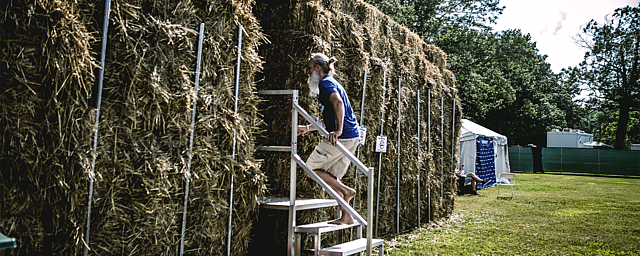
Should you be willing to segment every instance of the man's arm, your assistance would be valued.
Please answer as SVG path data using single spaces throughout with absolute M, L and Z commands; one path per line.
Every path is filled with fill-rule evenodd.
M 330 132 L 328 138 L 327 138 L 330 143 L 335 146 L 337 143 L 338 138 L 342 133 L 343 129 L 344 117 L 345 113 L 344 104 L 338 92 L 334 92 L 329 96 L 329 100 L 333 107 L 336 121 L 336 131 Z
M 308 132 L 315 131 L 317 130 L 314 125 L 308 124 L 310 125 L 298 125 L 297 131 L 297 135 L 303 135 L 303 136 Z M 326 127 L 322 119 L 318 122 L 322 123 L 322 127 L 326 129 Z

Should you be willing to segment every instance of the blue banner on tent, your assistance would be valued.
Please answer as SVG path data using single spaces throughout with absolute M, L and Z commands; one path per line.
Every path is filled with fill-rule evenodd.
M 477 183 L 477 188 L 480 189 L 491 187 L 495 184 L 496 180 L 495 173 L 495 160 L 494 155 L 493 139 L 484 137 L 478 137 L 476 140 L 476 153 L 477 151 L 476 161 L 475 172 L 477 176 L 483 180 L 487 180 L 492 181 L 484 187 L 481 183 Z

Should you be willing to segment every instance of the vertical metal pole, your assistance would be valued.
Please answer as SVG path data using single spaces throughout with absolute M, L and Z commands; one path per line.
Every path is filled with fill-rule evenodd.
M 378 236 L 378 223 L 380 196 L 381 171 L 382 156 L 382 152 L 380 152 L 379 155 L 378 169 L 377 182 L 376 210 L 375 231 L 375 235 Z M 382 107 L 381 121 L 380 130 L 380 136 L 383 136 L 384 122 L 385 106 L 386 84 L 386 70 L 384 70 L 383 77 L 383 93 L 382 100 L 383 98 Z
M 451 164 L 452 172 L 450 178 L 451 183 L 453 186 L 453 174 L 455 171 L 454 161 L 454 157 L 455 133 L 456 129 L 455 128 L 455 120 L 456 122 L 455 113 L 456 101 L 454 98 L 453 101 L 452 126 L 452 130 L 451 153 Z
M 428 89 L 427 92 L 427 152 L 430 156 L 431 154 L 431 89 Z M 427 188 L 427 192 L 429 193 L 427 209 L 429 214 L 427 219 L 430 223 L 431 221 L 431 174 L 430 176 L 428 172 L 427 175 L 427 181 L 428 183 Z M 431 156 L 431 161 L 433 161 L 433 156 Z
M 234 113 L 237 114 L 238 112 L 238 103 L 239 85 L 241 61 L 242 42 L 243 26 L 239 25 L 238 36 L 238 47 L 237 61 L 235 83 L 235 92 Z M 234 168 L 231 168 L 230 192 L 229 215 L 228 227 L 227 250 L 227 255 L 230 256 L 231 254 L 232 223 L 233 205 L 234 179 Z M 235 127 L 234 129 L 232 153 L 232 159 L 235 160 L 236 147 L 237 139 L 237 131 Z
M 441 194 L 441 198 L 440 202 L 442 205 L 444 186 L 444 174 L 443 170 L 444 166 L 443 167 L 444 149 L 444 99 L 445 98 L 441 97 L 441 138 L 440 136 L 441 143 L 441 150 L 442 148 L 441 156 L 440 167 L 441 171 L 441 175 L 440 179 L 441 183 L 441 190 L 440 188 Z
M 364 107 L 366 92 L 367 74 L 367 70 L 365 70 L 364 76 L 363 89 L 361 105 L 361 112 L 360 125 L 364 124 L 363 123 L 364 111 Z
M 364 108 L 364 107 L 366 91 L 367 71 L 368 70 L 365 70 L 364 77 L 364 81 L 362 95 L 361 108 L 361 114 L 359 126 L 363 126 Z M 357 192 L 358 182 L 358 178 L 359 172 L 355 166 L 355 176 L 354 187 Z M 360 158 L 360 152 L 361 144 L 359 144 L 357 150 L 356 158 Z M 353 197 L 353 205 L 354 209 L 356 209 L 357 201 L 357 197 Z M 351 228 L 350 237 L 351 240 L 353 237 L 353 228 Z
M 296 108 L 292 108 L 291 116 L 292 120 L 291 125 L 291 150 L 290 177 L 290 199 L 288 223 L 288 227 L 287 246 L 288 246 L 287 255 L 289 256 L 293 255 L 293 248 L 296 222 L 296 212 L 295 208 L 296 198 L 296 169 L 297 165 L 295 161 L 293 156 L 297 153 L 297 135 L 298 117 L 298 113 Z M 292 104 L 298 104 L 298 99 L 299 95 L 297 90 L 294 90 L 292 97 Z
M 88 255 L 88 253 L 90 242 L 90 226 L 92 201 L 95 173 L 95 164 L 97 156 L 97 145 L 99 129 L 99 122 L 103 84 L 105 65 L 105 59 L 108 34 L 109 17 L 111 2 L 110 0 L 105 0 L 105 10 L 103 24 L 103 35 L 101 51 L 101 65 L 99 73 L 98 84 L 96 114 L 94 129 L 94 135 L 92 149 L 92 156 L 91 169 L 89 175 L 89 190 L 87 210 L 87 219 L 85 240 L 84 255 Z
M 427 140 L 428 154 L 431 154 L 431 98 L 430 89 L 428 89 L 427 96 L 427 113 L 428 113 L 427 117 L 428 129 Z M 428 222 L 430 222 L 431 212 L 431 176 L 427 172 L 428 180 Z M 433 156 L 431 159 L 433 160 Z
M 518 170 L 522 170 L 520 166 L 521 158 L 520 151 L 521 153 L 521 147 L 518 147 Z
M 563 151 L 561 147 L 560 150 L 560 171 L 562 175 L 563 170 L 562 166 L 563 154 L 562 156 Z
M 193 144 L 195 125 L 196 110 L 196 106 L 198 95 L 198 88 L 199 84 L 201 63 L 202 49 L 204 30 L 204 23 L 201 23 L 199 29 L 199 34 L 197 54 L 196 69 L 195 81 L 194 90 L 194 100 L 192 108 L 192 113 L 190 131 L 189 147 L 188 152 L 188 157 L 187 172 L 185 175 L 186 182 L 185 189 L 184 203 L 183 210 L 183 216 L 181 232 L 180 247 L 180 255 L 182 256 L 184 252 L 184 242 L 186 226 L 187 209 L 189 192 L 190 176 L 191 164 L 193 156 Z
M 369 168 L 368 182 L 367 201 L 367 221 L 368 223 L 366 233 L 367 231 L 367 256 L 371 256 L 371 251 L 373 232 L 373 225 L 372 227 L 373 219 L 373 190 L 374 170 L 373 168 Z
M 401 87 L 401 77 L 398 80 L 398 118 L 397 123 L 398 121 L 397 144 L 397 167 L 398 165 L 397 174 L 397 199 L 396 204 L 397 208 L 396 225 L 396 231 L 398 236 L 400 233 L 400 223 L 399 225 L 400 219 L 400 165 L 401 147 L 400 149 L 401 143 Z
M 601 150 L 597 149 L 598 159 L 598 174 L 600 174 L 600 151 Z
M 417 166 L 417 182 L 418 180 L 417 189 L 418 192 L 417 197 L 417 223 L 418 227 L 420 226 L 421 218 L 420 214 L 421 212 L 421 190 L 420 185 L 421 177 L 420 179 L 421 167 L 421 154 L 420 149 L 421 141 L 421 121 L 420 116 L 421 118 L 420 111 L 421 111 L 420 106 L 420 90 L 417 90 L 417 130 L 418 130 L 417 134 L 418 144 L 417 143 L 418 148 L 417 153 L 418 151 L 417 157 L 418 161 Z

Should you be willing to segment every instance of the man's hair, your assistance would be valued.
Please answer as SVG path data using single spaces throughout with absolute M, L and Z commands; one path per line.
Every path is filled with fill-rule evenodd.
M 329 75 L 334 75 L 335 71 L 334 64 L 337 60 L 334 56 L 330 58 L 325 55 L 321 53 L 312 53 L 310 59 L 313 60 L 314 64 L 318 65 L 321 67 L 323 72 Z

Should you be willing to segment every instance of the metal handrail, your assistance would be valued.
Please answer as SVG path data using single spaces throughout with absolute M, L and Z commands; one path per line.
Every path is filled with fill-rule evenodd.
M 339 150 L 367 176 L 368 189 L 367 192 L 367 222 L 343 199 L 331 188 L 312 170 L 307 166 L 297 154 L 294 155 L 293 159 L 322 187 L 350 214 L 357 219 L 360 223 L 366 227 L 367 231 L 367 242 L 366 255 L 370 256 L 372 252 L 372 245 L 373 227 L 368 224 L 373 222 L 373 184 L 374 168 L 368 168 L 357 158 L 338 141 L 337 141 L 336 146 Z M 321 126 L 301 107 L 297 103 L 293 103 L 295 110 L 300 114 L 322 134 L 326 138 L 329 133 Z
M 358 169 L 364 173 L 367 177 L 370 175 L 367 167 L 348 150 L 338 141 L 336 146 L 351 162 L 355 164 Z M 321 126 L 315 122 L 315 120 L 302 108 L 297 104 L 294 103 L 293 105 L 300 114 L 311 124 L 320 132 L 323 137 L 327 137 L 329 133 Z
M 302 167 L 309 176 L 315 181 L 333 198 L 337 200 L 338 204 L 350 214 L 355 217 L 358 222 L 363 225 L 368 226 L 368 222 L 353 209 L 344 199 L 340 196 L 328 185 L 302 160 L 298 154 L 294 154 L 292 158 L 296 161 L 298 165 Z
M 291 126 L 292 130 L 292 143 L 291 147 L 269 146 L 263 146 L 262 149 L 272 151 L 280 151 L 286 148 L 290 149 L 292 157 L 291 184 L 289 221 L 291 225 L 295 225 L 295 170 L 293 162 L 301 166 L 310 177 L 315 181 L 350 214 L 358 221 L 360 225 L 364 225 L 367 229 L 367 244 L 366 255 L 370 256 L 372 252 L 372 248 L 373 226 L 368 224 L 373 223 L 373 190 L 374 168 L 368 168 L 338 141 L 336 147 L 361 171 L 368 177 L 367 206 L 367 221 L 357 212 L 309 167 L 300 157 L 297 153 L 297 140 L 296 138 L 298 118 L 299 113 L 310 123 L 326 138 L 329 134 L 322 126 L 318 125 L 310 115 L 302 108 L 297 103 L 298 90 L 259 90 L 258 95 L 275 95 L 290 94 L 293 96 L 292 105 L 293 105 Z M 289 231 L 288 238 L 289 242 L 288 249 L 288 255 L 292 255 L 292 227 L 289 227 Z

